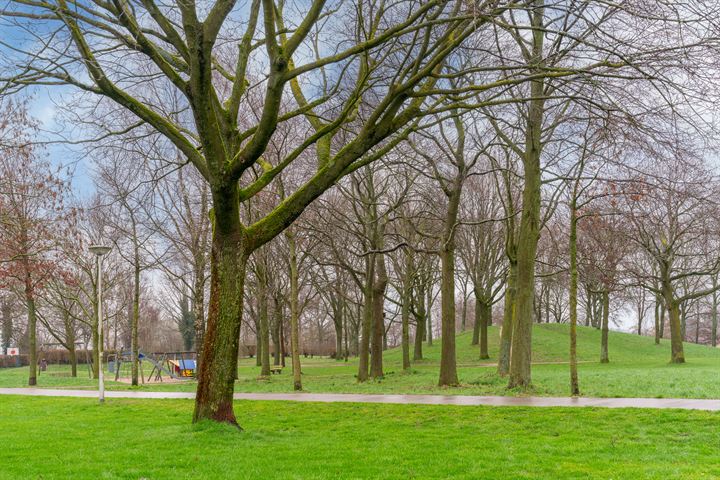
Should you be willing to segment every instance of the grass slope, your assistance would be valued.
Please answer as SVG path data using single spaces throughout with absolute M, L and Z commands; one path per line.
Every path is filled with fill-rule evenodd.
M 610 364 L 599 364 L 600 331 L 581 326 L 578 330 L 578 355 L 581 392 L 586 396 L 616 397 L 720 398 L 720 349 L 685 343 L 686 365 L 669 364 L 670 350 L 669 340 L 663 340 L 658 347 L 652 338 L 611 331 L 609 339 Z M 436 387 L 441 345 L 437 340 L 432 347 L 424 347 L 425 360 L 414 362 L 411 372 L 402 372 L 400 348 L 394 348 L 384 352 L 385 379 L 359 384 L 354 380 L 358 364 L 354 358 L 348 363 L 326 359 L 303 359 L 303 386 L 309 392 L 382 393 L 428 393 L 494 395 L 513 395 L 521 393 L 506 390 L 506 380 L 495 373 L 494 361 L 497 357 L 499 330 L 492 326 L 489 335 L 491 360 L 480 361 L 478 347 L 470 345 L 471 331 L 457 335 L 458 370 L 461 386 L 456 388 Z M 542 324 L 534 326 L 533 339 L 533 395 L 568 396 L 568 325 Z M 252 359 L 244 359 L 240 363 L 236 392 L 292 392 L 292 382 L 288 370 L 267 380 L 258 380 L 259 370 Z M 86 377 L 75 379 L 53 376 L 58 370 L 67 371 L 66 367 L 51 367 L 50 375 L 42 375 L 39 380 L 40 386 L 86 386 L 90 388 L 95 384 Z M 26 386 L 27 369 L 0 369 L 0 386 Z M 153 385 L 139 387 L 148 390 L 195 390 L 194 382 L 179 384 Z M 130 386 L 111 383 L 109 388 L 126 389 Z
M 102 406 L 89 399 L 13 397 L 0 397 L 0 479 L 187 479 L 191 478 L 286 479 L 412 479 L 416 478 L 493 479 L 699 479 L 720 478 L 718 413 L 670 410 L 523 408 L 339 404 L 305 404 L 290 402 L 236 402 L 236 413 L 246 432 L 207 423 L 193 426 L 189 422 L 193 403 L 181 400 L 112 400 Z

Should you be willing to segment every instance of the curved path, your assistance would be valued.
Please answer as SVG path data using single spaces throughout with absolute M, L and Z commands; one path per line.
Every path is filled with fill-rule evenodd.
M 463 395 L 407 395 L 303 393 L 236 393 L 233 398 L 241 400 L 320 402 L 329 403 L 340 402 L 363 403 L 409 404 L 473 406 L 483 405 L 494 406 L 570 407 L 640 408 L 663 409 L 678 409 L 720 411 L 720 400 L 700 399 L 634 398 L 546 397 L 467 396 Z M 0 395 L 19 395 L 65 397 L 78 397 L 93 398 L 97 396 L 97 392 L 90 390 L 73 390 L 26 388 L 0 388 Z M 196 394 L 188 392 L 151 392 L 129 391 L 105 391 L 106 398 L 159 399 L 193 399 Z

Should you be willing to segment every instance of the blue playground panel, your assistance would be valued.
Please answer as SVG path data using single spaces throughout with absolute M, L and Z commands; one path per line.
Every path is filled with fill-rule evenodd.
M 179 364 L 181 370 L 195 370 L 196 368 L 196 361 L 194 360 L 181 360 L 180 359 Z

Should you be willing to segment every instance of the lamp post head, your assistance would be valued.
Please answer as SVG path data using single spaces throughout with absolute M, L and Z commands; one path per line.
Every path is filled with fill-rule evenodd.
M 98 256 L 98 257 L 103 256 L 110 252 L 112 248 L 113 247 L 101 245 L 92 245 L 90 246 L 89 247 L 89 251 Z

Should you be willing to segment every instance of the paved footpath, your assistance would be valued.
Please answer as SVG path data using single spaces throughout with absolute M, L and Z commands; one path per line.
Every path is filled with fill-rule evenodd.
M 334 402 L 368 403 L 476 406 L 480 405 L 497 406 L 567 407 L 641 408 L 662 409 L 678 409 L 720 411 L 720 400 L 700 399 L 636 398 L 548 397 L 467 396 L 463 395 L 409 395 L 295 393 L 236 393 L 233 397 L 237 400 L 286 401 L 336 403 Z M 98 392 L 90 390 L 76 390 L 25 388 L 0 388 L 0 395 L 19 395 L 65 397 L 77 397 L 94 398 Z M 188 392 L 110 391 L 106 391 L 106 398 L 156 399 L 192 399 L 196 394 Z

